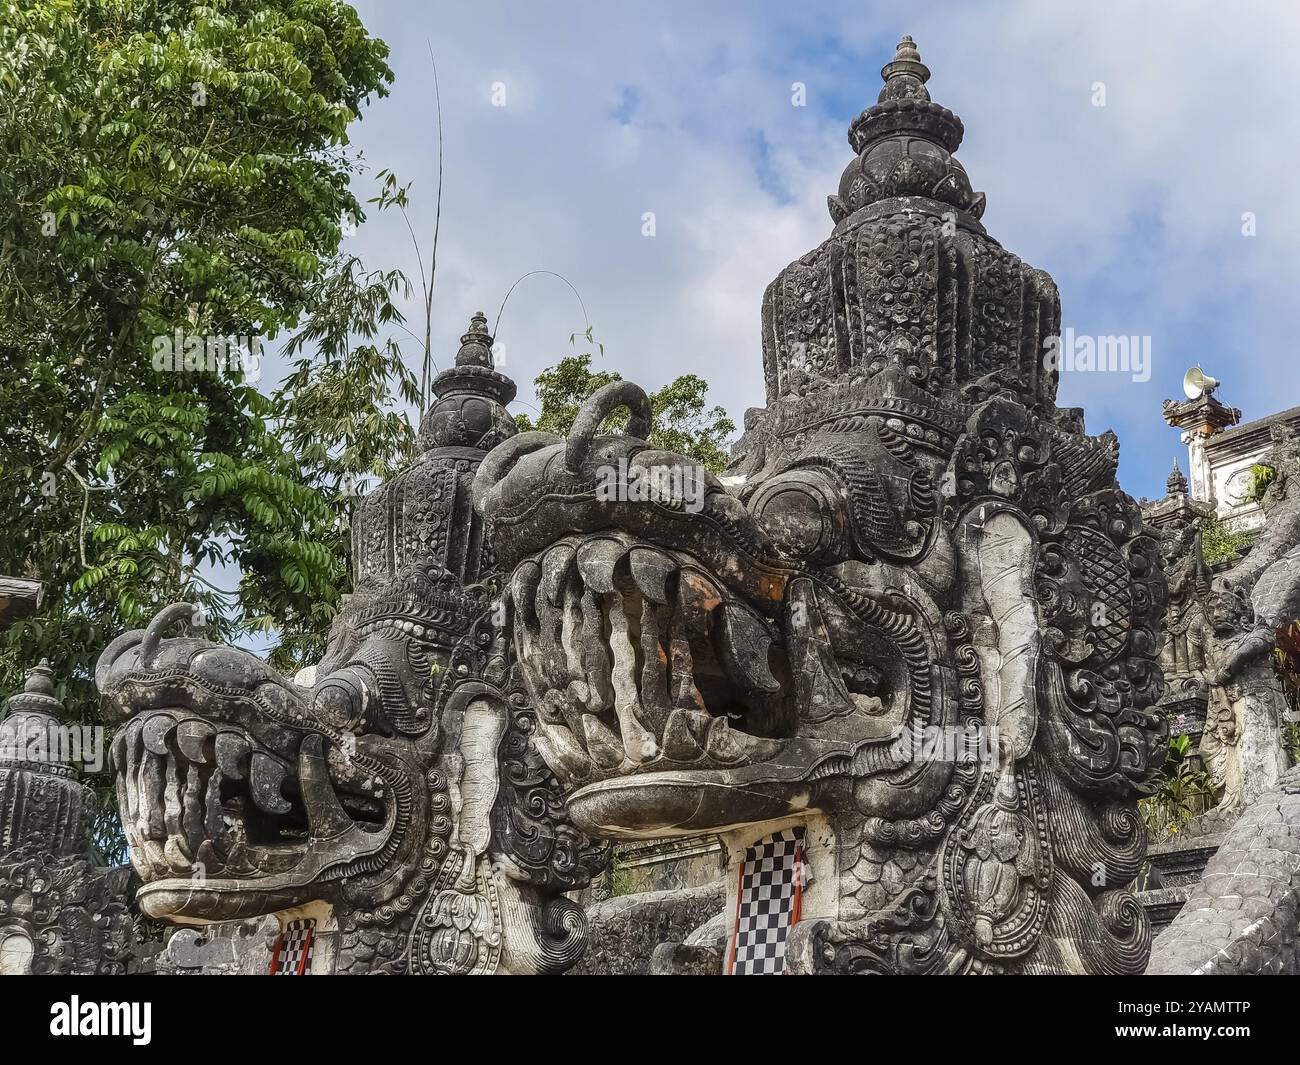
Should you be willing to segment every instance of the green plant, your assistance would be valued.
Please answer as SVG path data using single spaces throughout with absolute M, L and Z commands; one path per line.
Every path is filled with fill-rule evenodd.
M 1249 486 L 1244 498 L 1250 502 L 1259 502 L 1263 497 L 1268 487 L 1276 480 L 1277 472 L 1275 467 L 1258 463 L 1251 466 L 1251 477 Z
M 1190 736 L 1183 734 L 1170 738 L 1167 756 L 1157 790 L 1150 796 L 1139 801 L 1139 809 L 1149 832 L 1156 841 L 1164 840 L 1182 831 L 1193 818 L 1210 807 L 1214 796 L 1214 789 L 1208 773 L 1198 768 L 1193 758 Z
M 1288 723 L 1283 731 L 1283 746 L 1288 756 L 1291 765 L 1300 765 L 1300 721 L 1293 721 Z
M 1206 564 L 1212 566 L 1232 559 L 1251 543 L 1252 537 L 1249 532 L 1231 532 L 1222 521 L 1215 519 L 1206 522 L 1202 528 L 1202 552 Z

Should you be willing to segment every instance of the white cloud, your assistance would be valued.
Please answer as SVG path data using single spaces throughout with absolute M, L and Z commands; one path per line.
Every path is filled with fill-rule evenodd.
M 960 156 L 990 205 L 985 221 L 996 238 L 1059 280 L 1067 320 L 1081 332 L 1150 334 L 1155 346 L 1155 376 L 1147 386 L 1105 376 L 1065 381 L 1060 402 L 1086 405 L 1094 432 L 1113 424 L 1126 444 L 1125 481 L 1135 493 L 1158 494 L 1178 442 L 1158 413 L 1187 365 L 1198 360 L 1226 382 L 1221 394 L 1254 417 L 1300 401 L 1300 381 L 1281 369 L 1300 215 L 1289 181 L 1296 152 L 1292 120 L 1300 10 L 1277 4 L 1236 5 L 1226 14 L 1215 3 L 941 5 L 898 21 L 893 5 L 541 5 L 514 3 L 441 6 L 389 1 L 358 5 L 369 28 L 393 46 L 394 95 L 372 106 L 353 136 L 372 163 L 415 181 L 417 231 L 432 226 L 436 143 L 426 37 L 437 55 L 446 126 L 447 173 L 434 328 L 439 361 L 447 363 L 471 311 L 492 315 L 511 282 L 530 269 L 558 270 L 580 290 L 611 367 L 651 388 L 682 372 L 701 372 L 736 419 L 762 400 L 759 311 L 762 289 L 782 266 L 826 238 L 830 228 L 824 201 L 851 155 L 843 136 L 849 119 L 876 98 L 879 71 L 900 32 L 912 33 L 933 72 L 932 95 L 964 117 L 968 133 Z M 511 299 L 501 336 L 525 400 L 534 374 L 566 353 L 568 335 L 584 325 L 571 293 L 552 278 L 525 281 Z M 373 218 L 354 241 L 370 265 L 417 270 L 401 221 Z M 791 107 L 790 83 L 808 84 L 809 107 Z M 1241 212 L 1257 213 L 1259 237 L 1240 236 Z M 506 83 L 507 107 L 491 107 L 490 85 Z M 656 212 L 657 236 L 639 235 L 644 211 Z M 1106 83 L 1106 107 L 1091 106 L 1093 83 Z

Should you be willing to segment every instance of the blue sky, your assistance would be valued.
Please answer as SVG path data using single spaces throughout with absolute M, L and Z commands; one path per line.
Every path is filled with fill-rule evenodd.
M 932 73 L 930 94 L 962 116 L 968 133 L 958 156 L 989 203 L 984 220 L 994 238 L 1058 280 L 1065 323 L 1079 334 L 1150 335 L 1153 373 L 1145 384 L 1117 374 L 1074 374 L 1064 378 L 1058 402 L 1086 407 L 1089 431 L 1116 430 L 1122 442 L 1121 481 L 1134 496 L 1158 496 L 1181 444 L 1161 418 L 1161 405 L 1194 362 L 1225 382 L 1218 395 L 1251 419 L 1300 402 L 1290 330 L 1300 243 L 1300 202 L 1295 193 L 1300 6 L 1287 3 L 877 3 L 549 3 L 479 0 L 471 5 L 376 0 L 356 4 L 370 31 L 388 41 L 397 78 L 391 95 L 368 108 L 352 139 L 372 169 L 391 168 L 413 185 L 412 225 L 424 236 L 432 233 L 437 147 L 429 45 L 437 60 L 444 115 L 446 172 L 433 326 L 439 364 L 449 363 L 471 311 L 494 315 L 511 283 L 530 270 L 557 270 L 579 290 L 608 366 L 652 389 L 683 372 L 701 373 L 736 421 L 762 400 L 759 312 L 763 288 L 784 265 L 824 240 L 832 228 L 824 203 L 848 160 L 847 123 L 879 92 L 879 70 L 902 33 L 911 33 Z M 526 404 L 536 373 L 569 352 L 568 337 L 586 325 L 573 293 L 552 277 L 525 280 L 511 298 L 499 340 Z M 402 219 L 387 214 L 371 218 L 351 241 L 369 266 L 418 271 Z M 807 86 L 807 107 L 791 106 L 794 82 Z M 641 236 L 644 212 L 655 214 L 655 237 Z M 1242 235 L 1244 213 L 1255 216 L 1256 236 Z M 1097 82 L 1105 87 L 1105 106 L 1094 106 Z

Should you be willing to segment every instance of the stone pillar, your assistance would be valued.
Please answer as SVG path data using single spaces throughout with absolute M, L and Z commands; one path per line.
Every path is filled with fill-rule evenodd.
M 93 792 L 75 779 L 75 770 L 65 759 L 69 753 L 68 732 L 60 720 L 65 708 L 54 696 L 54 674 L 45 661 L 27 673 L 24 689 L 5 702 L 5 714 L 0 724 L 0 856 L 33 847 L 53 856 L 81 856 L 88 851 L 95 802 Z
M 1214 484 L 1205 450 L 1206 439 L 1239 422 L 1241 415 L 1240 410 L 1226 406 L 1217 400 L 1209 391 L 1197 398 L 1183 401 L 1165 400 L 1163 413 L 1166 421 L 1170 426 L 1182 429 L 1181 439 L 1187 447 L 1192 499 L 1216 504 Z

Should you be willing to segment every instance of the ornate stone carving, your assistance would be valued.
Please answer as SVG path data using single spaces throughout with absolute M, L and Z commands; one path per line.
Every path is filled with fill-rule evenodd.
M 1266 461 L 1276 472 L 1261 501 L 1267 520 L 1262 532 L 1241 561 L 1213 582 L 1208 611 L 1211 630 L 1208 663 L 1212 671 L 1205 732 L 1202 747 L 1209 768 L 1224 789 L 1219 813 L 1231 817 L 1277 782 L 1288 766 L 1280 738 L 1288 716 L 1287 702 L 1271 658 L 1280 628 L 1300 617 L 1300 492 L 1296 489 L 1297 445 L 1283 427 L 1277 427 Z
M 650 411 L 644 392 L 624 382 L 606 387 L 586 402 L 567 441 L 538 432 L 504 442 L 479 466 L 474 494 L 509 586 L 501 633 L 537 714 L 535 745 L 566 789 L 574 823 L 594 835 L 631 840 L 720 830 L 733 853 L 782 824 L 809 823 L 811 877 L 788 945 L 790 969 L 801 972 L 1141 972 L 1151 938 L 1145 915 L 1125 886 L 1136 875 L 1145 844 L 1134 800 L 1153 786 L 1165 749 L 1159 626 L 1166 600 L 1160 545 L 1115 481 L 1116 439 L 1085 436 L 1079 412 L 1055 407 L 1056 370 L 1047 353 L 1061 316 L 1052 279 L 999 247 L 978 222 L 983 205 L 953 158 L 962 124 L 927 96 L 927 71 L 908 38 L 884 72 L 882 99 L 853 124 L 854 160 L 830 205 L 836 228 L 827 243 L 782 271 L 763 299 L 766 409 L 750 412 L 731 467 L 722 481 L 646 443 Z M 597 491 L 613 469 L 701 487 L 688 498 L 643 499 Z M 632 412 L 627 435 L 599 435 L 602 418 L 621 405 Z M 660 962 L 698 966 L 699 951 L 664 949 Z
M 143 630 L 118 637 L 101 656 L 96 677 L 106 712 L 122 722 L 113 743 L 120 806 L 133 862 L 143 881 L 138 902 L 153 917 L 223 922 L 323 903 L 331 909 L 336 941 L 327 952 L 340 972 L 436 973 L 559 972 L 576 962 L 586 941 L 584 916 L 562 893 L 583 886 L 604 861 L 607 847 L 591 844 L 568 823 L 558 784 L 528 743 L 536 716 L 489 626 L 491 565 L 470 500 L 470 481 L 487 450 L 515 434 L 504 405 L 514 396 L 514 383 L 492 368 L 485 317 L 474 316 L 454 365 L 434 381 L 435 402 L 422 420 L 420 453 L 405 471 L 366 498 L 353 528 L 356 588 L 335 620 L 329 647 L 307 687 L 280 676 L 254 655 L 202 639 L 185 604 L 167 607 Z

